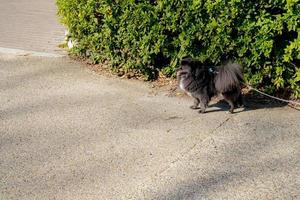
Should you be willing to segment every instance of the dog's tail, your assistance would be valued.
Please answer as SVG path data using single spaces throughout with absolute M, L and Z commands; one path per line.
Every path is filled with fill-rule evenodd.
M 239 89 L 244 80 L 243 74 L 241 68 L 242 67 L 238 64 L 229 62 L 229 63 L 226 64 L 219 67 L 218 72 L 218 73 L 215 78 L 215 86 L 218 92 L 222 93 L 231 91 L 237 89 Z

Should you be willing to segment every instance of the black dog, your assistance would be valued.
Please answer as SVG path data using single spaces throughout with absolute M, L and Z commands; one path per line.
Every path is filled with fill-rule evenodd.
M 199 104 L 201 109 L 200 112 L 204 113 L 212 96 L 218 94 L 222 94 L 225 100 L 229 103 L 230 107 L 229 112 L 233 113 L 235 105 L 239 106 L 243 106 L 243 100 L 241 92 L 241 86 L 243 82 L 243 76 L 240 65 L 233 63 L 228 63 L 224 65 L 217 67 L 211 67 L 206 65 L 202 65 L 199 61 L 194 60 L 190 58 L 185 58 L 181 61 L 181 65 L 177 71 L 177 76 L 179 83 L 180 88 L 186 92 L 190 96 L 194 98 L 194 105 L 190 107 L 193 109 L 197 109 Z

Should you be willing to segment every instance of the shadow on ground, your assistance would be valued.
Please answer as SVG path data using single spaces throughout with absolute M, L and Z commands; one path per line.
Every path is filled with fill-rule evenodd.
M 286 102 L 282 102 L 272 99 L 259 95 L 254 92 L 248 92 L 248 93 L 244 95 L 244 106 L 241 108 L 235 108 L 235 109 L 234 113 L 238 113 L 243 112 L 256 110 L 261 109 L 268 109 L 284 107 L 288 105 Z M 209 105 L 209 108 L 207 112 L 229 111 L 229 105 L 225 100 L 221 99 L 222 100 L 218 100 L 214 103 Z M 216 108 L 218 109 L 211 109 L 212 107 Z

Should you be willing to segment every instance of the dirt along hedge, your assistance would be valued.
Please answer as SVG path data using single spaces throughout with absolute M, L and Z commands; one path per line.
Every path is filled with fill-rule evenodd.
M 57 0 L 61 21 L 69 29 L 69 36 L 75 45 L 71 52 L 79 55 L 88 57 L 96 63 L 107 61 L 112 69 L 118 71 L 133 71 L 142 74 L 149 79 L 155 78 L 159 72 L 169 76 L 173 75 L 179 60 L 184 56 L 189 55 L 202 61 L 217 64 L 229 59 L 239 62 L 243 65 L 247 81 L 254 86 L 262 88 L 269 93 L 288 91 L 295 97 L 300 98 L 300 0 L 260 0 L 254 1 L 242 0 L 127 0 Z

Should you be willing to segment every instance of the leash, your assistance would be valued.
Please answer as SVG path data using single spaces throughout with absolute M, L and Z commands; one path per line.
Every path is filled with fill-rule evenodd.
M 300 106 L 300 103 L 295 101 L 289 100 L 284 99 L 273 96 L 259 90 L 255 88 L 250 85 L 246 84 L 246 85 L 249 89 L 257 92 L 267 97 L 283 102 L 288 103 L 293 105 L 297 105 Z

